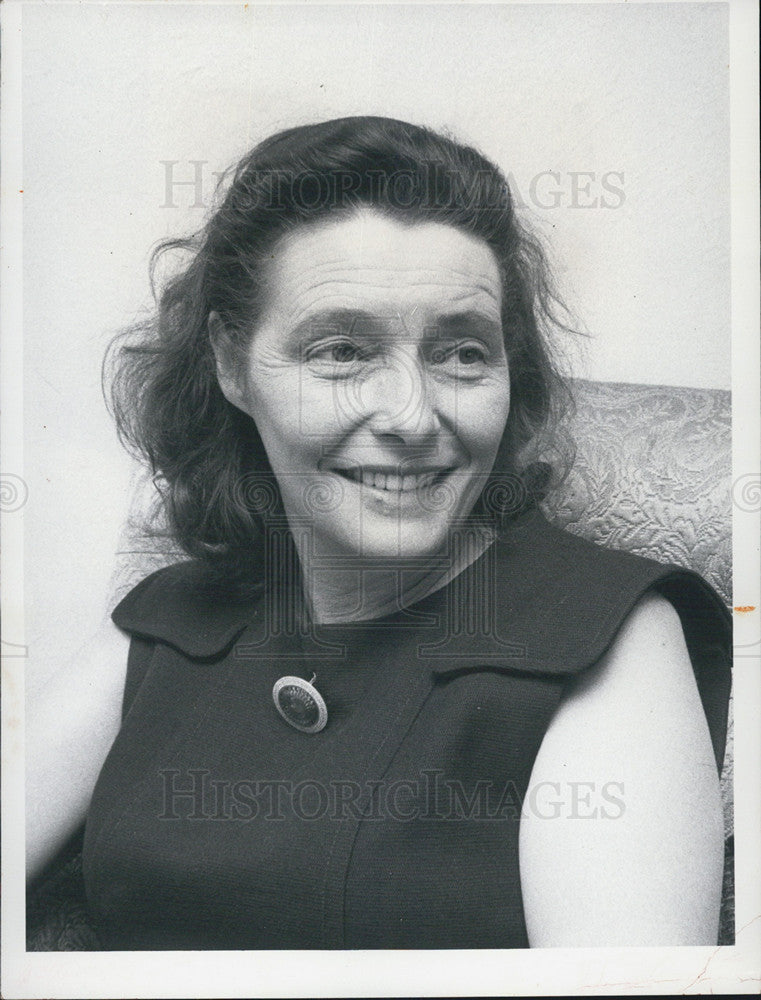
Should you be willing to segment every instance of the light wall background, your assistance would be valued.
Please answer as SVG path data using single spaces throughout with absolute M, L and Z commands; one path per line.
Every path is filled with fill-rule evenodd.
M 595 379 L 730 388 L 728 52 L 726 7 L 722 4 L 480 5 L 374 5 L 31 4 L 23 9 L 24 279 L 24 336 L 26 595 L 30 682 L 39 684 L 86 640 L 108 610 L 109 579 L 133 469 L 119 448 L 100 394 L 100 360 L 110 336 L 149 304 L 147 269 L 149 249 L 158 239 L 198 228 L 213 189 L 214 175 L 275 129 L 336 116 L 374 112 L 444 128 L 478 146 L 508 172 L 535 225 L 549 238 L 562 290 L 590 339 L 560 343 L 573 373 Z

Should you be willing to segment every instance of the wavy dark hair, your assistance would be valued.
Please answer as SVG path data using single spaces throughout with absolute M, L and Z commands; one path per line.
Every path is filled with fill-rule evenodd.
M 363 116 L 343 118 L 281 131 L 259 144 L 221 179 L 217 204 L 203 228 L 190 237 L 165 241 L 154 250 L 150 269 L 157 309 L 150 319 L 122 332 L 112 341 L 104 363 L 104 386 L 122 443 L 149 463 L 163 502 L 163 520 L 170 535 L 191 557 L 203 559 L 223 580 L 243 582 L 262 531 L 269 496 L 276 507 L 278 491 L 255 423 L 227 401 L 220 390 L 208 327 L 210 313 L 217 312 L 235 343 L 244 348 L 260 316 L 266 294 L 264 268 L 280 238 L 295 229 L 322 218 L 369 207 L 403 222 L 438 221 L 480 238 L 492 249 L 499 266 L 503 292 L 502 319 L 511 387 L 511 408 L 494 472 L 476 505 L 507 518 L 533 497 L 551 469 L 562 475 L 568 467 L 556 428 L 571 399 L 549 346 L 552 328 L 570 328 L 565 310 L 554 289 L 542 244 L 519 220 L 505 175 L 477 150 L 427 128 L 388 118 Z M 184 267 L 155 291 L 157 263 L 173 250 L 190 256 Z

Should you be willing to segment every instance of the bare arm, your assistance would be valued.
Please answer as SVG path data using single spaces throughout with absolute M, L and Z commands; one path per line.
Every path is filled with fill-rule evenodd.
M 671 605 L 657 595 L 647 595 L 628 617 L 610 653 L 580 680 L 564 700 L 547 733 L 535 763 L 530 788 L 547 781 L 562 805 L 554 811 L 531 806 L 531 795 L 521 821 L 520 870 L 529 940 L 532 947 L 709 945 L 716 944 L 722 879 L 723 827 L 719 783 L 710 738 L 678 617 Z
M 106 756 L 119 729 L 129 643 L 129 637 L 109 621 L 51 681 L 35 702 L 27 708 L 26 737 L 26 771 L 27 793 L 26 818 L 27 880 L 34 878 L 84 820 L 95 783 Z

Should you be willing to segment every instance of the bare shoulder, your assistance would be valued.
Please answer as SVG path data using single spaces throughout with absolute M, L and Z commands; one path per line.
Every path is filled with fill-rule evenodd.
M 109 618 L 102 623 L 81 646 L 77 655 L 68 666 L 69 670 L 78 670 L 82 673 L 94 672 L 96 676 L 102 676 L 104 680 L 114 673 L 120 675 L 119 679 L 123 681 L 131 639 L 131 636 L 120 628 Z
M 718 778 L 709 732 L 678 615 L 665 598 L 648 593 L 626 617 L 609 652 L 570 686 L 540 747 L 530 785 L 558 787 L 562 808 L 552 823 L 533 810 L 525 808 L 521 824 L 521 873 L 531 945 L 574 945 L 714 944 L 717 930 L 722 861 L 723 830 Z
M 101 624 L 82 644 L 74 655 L 55 672 L 46 687 L 29 707 L 33 716 L 38 711 L 44 713 L 55 705 L 58 712 L 67 712 L 70 720 L 78 718 L 90 720 L 90 724 L 97 727 L 103 725 L 113 728 L 114 720 L 119 714 L 126 675 L 130 636 L 119 628 L 109 619 Z
M 679 617 L 673 605 L 657 593 L 648 593 L 636 605 L 624 621 L 611 647 L 598 663 L 579 676 L 569 689 L 552 727 L 558 732 L 563 728 L 566 719 L 588 711 L 608 710 L 598 724 L 609 714 L 630 713 L 638 706 L 649 711 L 677 711 L 687 716 L 699 708 L 695 722 L 701 725 L 705 723 L 694 676 Z
M 27 837 L 27 875 L 33 878 L 83 820 L 101 767 L 119 730 L 130 638 L 109 620 L 93 633 L 72 658 L 54 673 L 49 683 L 27 707 L 26 736 Z
M 101 624 L 82 644 L 73 656 L 53 673 L 49 682 L 29 707 L 32 715 L 38 710 L 44 712 L 46 705 L 56 704 L 61 711 L 72 701 L 80 716 L 85 705 L 93 701 L 100 702 L 104 713 L 113 715 L 114 703 L 122 696 L 131 637 L 109 619 Z

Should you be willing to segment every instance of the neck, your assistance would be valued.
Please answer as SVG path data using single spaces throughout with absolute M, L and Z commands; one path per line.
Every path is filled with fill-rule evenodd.
M 347 568 L 331 566 L 328 560 L 314 560 L 302 538 L 294 539 L 301 565 L 304 596 L 314 624 L 333 624 L 355 622 L 383 617 L 413 604 L 446 585 L 482 555 L 495 538 L 494 530 L 484 525 L 474 524 L 451 532 L 447 550 L 426 560 L 425 568 L 420 567 L 421 560 L 368 560 Z

